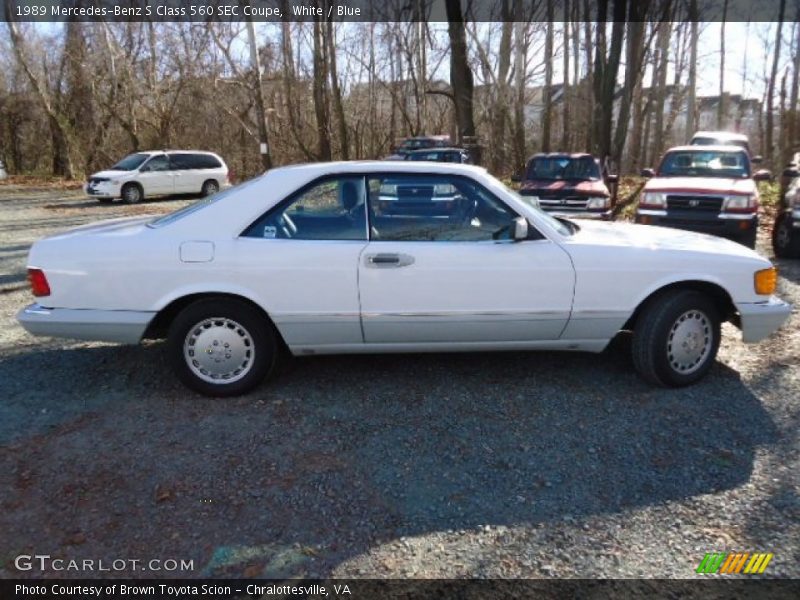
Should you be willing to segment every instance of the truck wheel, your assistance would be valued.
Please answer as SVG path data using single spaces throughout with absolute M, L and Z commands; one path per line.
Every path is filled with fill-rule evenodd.
M 274 370 L 279 350 L 278 337 L 271 323 L 252 306 L 240 300 L 211 298 L 197 301 L 186 308 L 176 317 L 170 328 L 167 341 L 169 357 L 176 375 L 187 387 L 204 395 L 219 397 L 228 397 L 244 394 L 255 388 Z
M 772 245 L 775 256 L 779 258 L 800 258 L 800 231 L 795 231 L 792 225 L 792 219 L 784 212 L 778 215 L 774 224 L 772 234 Z
M 668 387 L 677 387 L 689 385 L 703 378 L 714 363 L 720 341 L 720 320 L 714 303 L 704 294 L 688 290 L 671 290 L 648 301 L 636 323 L 633 335 L 632 350 L 634 366 L 643 378 L 653 384 Z
M 121 194 L 123 201 L 129 204 L 136 204 L 142 201 L 144 196 L 142 189 L 137 183 L 127 183 L 122 187 Z

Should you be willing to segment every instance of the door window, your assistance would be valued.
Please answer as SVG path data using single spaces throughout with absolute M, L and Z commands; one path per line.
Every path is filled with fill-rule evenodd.
M 364 179 L 360 177 L 336 177 L 317 182 L 299 192 L 268 212 L 245 231 L 244 236 L 271 239 L 330 240 L 366 240 L 366 210 L 364 196 Z
M 170 170 L 170 165 L 169 160 L 166 155 L 160 155 L 152 158 L 144 165 L 143 170 L 147 172 L 164 171 Z
M 368 178 L 371 239 L 375 241 L 486 241 L 511 239 L 514 220 L 517 216 L 502 202 L 479 185 L 465 178 L 445 175 L 387 174 Z

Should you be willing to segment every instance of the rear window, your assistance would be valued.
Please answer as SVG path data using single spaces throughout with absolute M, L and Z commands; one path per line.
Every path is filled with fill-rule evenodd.
M 261 178 L 254 178 L 238 185 L 234 186 L 182 208 L 176 211 L 150 221 L 147 225 L 152 228 L 160 228 L 169 225 L 212 204 L 220 201 L 242 190 Z

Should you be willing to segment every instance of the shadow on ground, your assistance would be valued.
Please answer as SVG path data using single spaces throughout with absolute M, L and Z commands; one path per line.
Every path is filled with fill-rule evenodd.
M 759 401 L 733 371 L 719 363 L 701 384 L 680 390 L 653 389 L 639 380 L 629 364 L 624 340 L 602 355 L 527 353 L 313 358 L 298 360 L 273 383 L 244 398 L 214 401 L 183 390 L 166 370 L 163 343 L 134 348 L 100 347 L 21 352 L 0 363 L 0 489 L 4 489 L 0 506 L 0 556 L 10 557 L 27 550 L 72 558 L 110 556 L 193 558 L 199 575 L 325 576 L 343 561 L 381 542 L 435 531 L 546 522 L 564 517 L 608 514 L 737 487 L 749 479 L 757 446 L 771 441 L 776 429 Z

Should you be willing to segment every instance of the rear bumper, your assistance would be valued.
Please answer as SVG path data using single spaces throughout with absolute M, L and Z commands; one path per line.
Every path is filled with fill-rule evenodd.
M 156 314 L 151 312 L 80 309 L 46 308 L 38 304 L 31 304 L 17 313 L 17 319 L 24 329 L 33 335 L 133 344 L 140 341 L 148 325 Z
M 772 296 L 768 301 L 759 303 L 736 304 L 739 315 L 743 342 L 752 343 L 763 340 L 783 325 L 791 314 L 792 306 L 775 296 Z
M 758 216 L 748 214 L 731 214 L 717 213 L 705 214 L 701 211 L 680 211 L 646 210 L 639 209 L 636 213 L 635 222 L 645 224 L 675 228 L 714 235 L 738 241 L 752 237 L 758 228 Z

